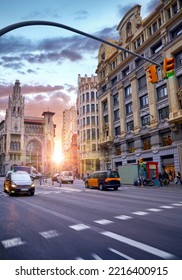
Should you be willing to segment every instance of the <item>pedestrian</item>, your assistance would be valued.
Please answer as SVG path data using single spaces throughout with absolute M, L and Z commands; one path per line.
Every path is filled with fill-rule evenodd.
M 164 185 L 168 185 L 169 183 L 169 176 L 167 172 L 165 171 L 164 170 L 163 177 L 163 183 Z
M 160 184 L 161 187 L 163 184 L 163 176 L 161 172 L 159 172 L 158 179 L 158 180 Z
M 177 177 L 176 185 L 177 184 L 180 182 L 182 185 L 181 174 L 182 173 L 178 172 L 176 177 Z

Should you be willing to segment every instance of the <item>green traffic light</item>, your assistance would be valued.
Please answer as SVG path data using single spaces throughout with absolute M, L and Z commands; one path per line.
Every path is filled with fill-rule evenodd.
M 171 71 L 166 73 L 166 78 L 168 78 L 174 76 L 174 71 Z

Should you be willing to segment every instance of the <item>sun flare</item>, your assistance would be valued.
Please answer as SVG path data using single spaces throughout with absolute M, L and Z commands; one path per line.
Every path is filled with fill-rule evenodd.
M 61 144 L 59 141 L 55 141 L 54 153 L 52 158 L 54 162 L 58 164 L 62 162 L 63 160 L 63 155 L 62 151 Z

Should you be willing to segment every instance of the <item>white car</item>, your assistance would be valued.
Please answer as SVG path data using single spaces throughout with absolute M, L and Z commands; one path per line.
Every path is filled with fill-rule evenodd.
M 74 175 L 72 171 L 62 171 L 58 177 L 57 178 L 60 184 L 63 183 L 69 183 L 69 182 L 73 184 L 74 180 Z

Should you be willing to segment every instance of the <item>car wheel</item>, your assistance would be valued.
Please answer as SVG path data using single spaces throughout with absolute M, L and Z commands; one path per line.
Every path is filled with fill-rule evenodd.
M 117 189 L 118 191 L 118 187 L 114 187 L 115 192 Z
M 104 188 L 103 184 L 99 184 L 99 190 L 102 190 L 100 191 L 104 190 Z

